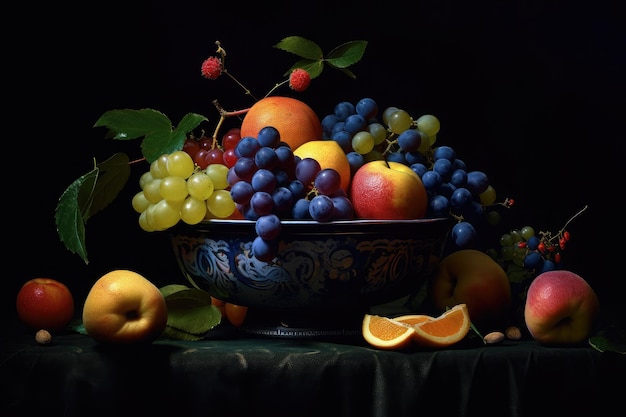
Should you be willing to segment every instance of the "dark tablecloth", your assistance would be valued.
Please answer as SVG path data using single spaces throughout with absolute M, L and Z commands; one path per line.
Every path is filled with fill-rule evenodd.
M 161 340 L 143 347 L 106 347 L 81 334 L 69 333 L 57 336 L 47 345 L 36 345 L 32 333 L 19 332 L 2 336 L 0 371 L 2 416 L 147 416 L 151 415 L 202 416 L 367 416 L 390 417 L 431 415 L 435 416 L 491 416 L 588 415 L 623 409 L 626 392 L 625 385 L 626 357 L 612 352 L 601 353 L 586 345 L 574 347 L 544 347 L 531 340 L 509 341 L 493 346 L 462 345 L 440 350 L 381 351 L 370 347 L 363 342 L 349 343 L 273 337 L 242 337 L 192 341 Z

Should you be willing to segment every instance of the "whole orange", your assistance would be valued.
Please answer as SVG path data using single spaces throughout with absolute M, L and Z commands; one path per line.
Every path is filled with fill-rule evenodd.
M 24 283 L 17 294 L 16 303 L 16 307 L 18 315 L 21 321 L 34 330 L 44 329 L 50 331 L 57 331 L 63 329 L 72 320 L 74 313 L 74 301 L 73 296 L 68 287 L 61 282 L 51 278 L 34 278 Z
M 257 137 L 260 130 L 267 126 L 273 126 L 279 131 L 281 141 L 287 143 L 294 150 L 307 141 L 322 139 L 323 133 L 320 119 L 309 105 L 295 98 L 280 96 L 270 96 L 262 99 L 253 104 L 244 117 L 241 124 L 240 133 L 242 137 Z
M 301 145 L 293 151 L 293 154 L 303 159 L 308 157 L 317 160 L 322 169 L 331 168 L 336 170 L 339 174 L 341 178 L 341 189 L 347 192 L 348 190 L 351 178 L 350 165 L 346 154 L 337 142 L 333 140 L 318 140 L 307 142 Z

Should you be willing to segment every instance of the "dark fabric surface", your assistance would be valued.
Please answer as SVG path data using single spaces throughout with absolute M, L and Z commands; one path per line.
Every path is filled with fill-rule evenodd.
M 626 356 L 612 353 L 601 353 L 589 347 L 543 347 L 532 341 L 507 342 L 494 346 L 469 346 L 438 350 L 382 351 L 371 348 L 360 341 L 352 344 L 301 339 L 247 337 L 189 342 L 161 340 L 144 347 L 106 347 L 79 333 L 56 336 L 50 345 L 37 345 L 31 334 L 19 333 L 2 340 L 0 371 L 2 416 L 42 415 L 51 416 L 146 416 L 152 414 L 186 416 L 376 416 L 380 417 L 433 415 L 442 416 L 518 416 L 594 414 L 622 407 L 625 384 Z

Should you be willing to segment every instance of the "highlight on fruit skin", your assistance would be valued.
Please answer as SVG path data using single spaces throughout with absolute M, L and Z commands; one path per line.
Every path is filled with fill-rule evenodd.
M 412 345 L 422 347 L 441 348 L 451 346 L 463 340 L 468 333 L 471 325 L 467 304 L 458 304 L 437 317 L 419 314 L 413 314 L 401 316 L 394 318 L 365 314 L 362 324 L 362 336 L 370 345 L 380 349 L 397 350 L 406 348 Z

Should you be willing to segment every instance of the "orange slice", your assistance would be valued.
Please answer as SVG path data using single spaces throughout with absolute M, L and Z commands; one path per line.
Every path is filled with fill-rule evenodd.
M 393 318 L 393 320 L 409 325 L 413 326 L 430 320 L 434 320 L 435 318 L 431 316 L 422 314 L 409 314 Z
M 394 349 L 400 349 L 409 346 L 413 341 L 415 330 L 413 327 L 391 319 L 389 318 L 375 315 L 365 314 L 362 324 L 362 334 L 365 340 L 371 345 L 378 348 L 391 350 Z
M 446 347 L 461 341 L 468 333 L 470 329 L 470 319 L 468 309 L 466 304 L 458 304 L 432 320 L 427 320 L 411 326 L 415 331 L 413 336 L 414 340 L 419 346 L 434 347 Z

